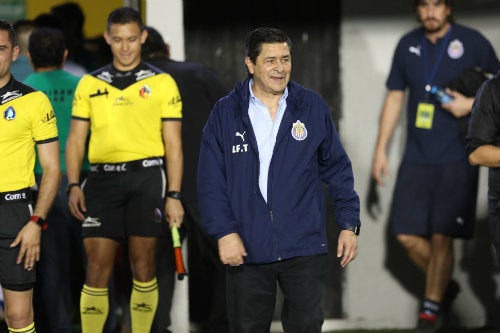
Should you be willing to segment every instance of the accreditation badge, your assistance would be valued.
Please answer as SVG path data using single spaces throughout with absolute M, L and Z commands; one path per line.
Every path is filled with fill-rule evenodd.
M 418 104 L 415 125 L 417 128 L 424 129 L 431 129 L 432 127 L 435 108 L 434 104 L 425 102 L 421 102 Z

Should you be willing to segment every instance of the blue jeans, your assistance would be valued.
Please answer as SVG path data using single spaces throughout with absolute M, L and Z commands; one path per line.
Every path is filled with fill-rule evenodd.
M 279 285 L 284 297 L 283 307 L 281 313 L 281 320 L 285 332 L 294 333 L 320 333 L 324 319 L 321 304 L 321 300 L 324 290 L 326 255 L 316 255 L 289 259 L 268 264 L 242 265 L 235 267 L 227 267 L 227 296 L 229 325 L 231 333 L 269 333 L 276 302 L 277 285 Z

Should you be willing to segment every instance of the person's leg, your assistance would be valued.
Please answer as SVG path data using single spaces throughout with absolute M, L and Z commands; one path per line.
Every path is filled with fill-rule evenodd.
M 130 303 L 131 322 L 132 328 L 132 333 L 149 333 L 157 309 L 158 301 L 158 286 L 155 274 L 155 268 L 157 237 L 145 237 L 131 236 L 129 239 L 129 250 L 131 269 L 133 281 Z
M 199 209 L 196 201 L 184 202 L 185 214 L 183 226 L 187 229 L 188 245 L 189 300 L 190 318 L 192 322 L 200 323 L 203 329 L 210 333 L 214 333 L 229 332 L 229 327 L 227 319 L 226 286 L 226 270 L 219 258 L 217 242 L 205 234 L 201 226 L 201 219 L 199 215 Z
M 33 297 L 33 289 L 18 291 L 11 290 L 4 288 L 2 288 L 5 310 L 4 308 L 5 321 L 8 327 L 9 331 L 16 330 L 26 329 L 34 327 L 34 315 L 32 303 Z
M 284 296 L 283 308 L 281 318 L 285 332 L 296 333 L 321 333 L 324 319 L 321 304 L 322 295 L 324 294 L 326 255 L 315 255 L 317 256 L 298 257 L 283 261 L 280 265 L 283 267 L 282 272 L 279 274 L 278 281 Z
M 35 308 L 35 317 L 38 332 L 49 332 L 72 333 L 72 312 L 73 308 L 71 284 L 72 279 L 68 279 L 71 274 L 71 263 L 72 259 L 71 250 L 73 241 L 70 234 L 70 224 L 73 222 L 68 209 L 66 190 L 66 182 L 63 182 L 60 186 L 52 208 L 46 220 L 50 227 L 45 230 L 41 239 L 41 249 L 40 260 L 37 265 L 37 280 L 34 295 L 36 307 Z M 79 236 L 81 242 L 81 233 Z
M 449 307 L 459 290 L 458 283 L 455 287 L 456 282 L 452 283 L 452 276 L 454 263 L 453 246 L 453 237 L 441 234 L 433 234 L 431 238 L 431 253 L 428 267 L 426 273 L 425 296 L 423 300 L 419 311 L 417 329 L 420 331 L 426 332 L 430 330 L 434 330 L 440 314 Z M 453 287 L 458 288 L 452 292 Z
M 428 267 L 431 254 L 431 244 L 429 240 L 421 236 L 416 235 L 402 234 L 397 234 L 396 237 L 401 245 L 405 248 L 408 256 L 411 260 L 418 268 L 424 272 L 427 272 Z
M 431 254 L 426 276 L 426 288 L 425 295 L 426 299 L 431 300 L 437 303 L 441 303 L 446 288 L 452 276 L 454 264 L 453 241 L 453 237 L 440 234 L 433 234 L 431 240 Z
M 159 294 L 158 305 L 151 331 L 153 333 L 161 333 L 167 332 L 167 328 L 171 325 L 171 318 L 170 314 L 172 305 L 172 298 L 174 293 L 176 274 L 175 262 L 173 250 L 172 239 L 170 235 L 166 235 L 159 237 L 156 249 L 156 275 L 158 283 L 158 290 Z
M 112 271 L 118 242 L 111 239 L 99 237 L 89 237 L 84 239 L 84 244 L 87 260 L 87 271 L 85 283 L 82 289 L 80 304 L 80 308 L 82 328 L 82 333 L 99 333 L 103 331 L 103 328 L 109 312 L 108 289 L 108 284 Z
M 489 193 L 488 203 L 489 211 L 489 215 L 488 219 L 489 223 L 489 232 L 495 251 L 496 263 L 496 267 L 500 272 L 500 201 L 496 195 Z
M 234 267 L 227 267 L 227 290 L 228 318 L 231 333 L 269 333 L 276 301 L 277 287 L 277 262 L 272 264 L 254 265 L 242 265 Z
M 391 231 L 406 251 L 409 258 L 421 271 L 426 272 L 429 262 L 431 246 L 427 235 L 431 234 L 428 218 L 430 214 L 430 208 L 432 204 L 430 195 L 432 188 L 432 184 L 429 184 L 430 173 L 428 168 L 406 162 L 403 162 L 399 169 L 396 183 L 393 194 L 393 200 L 391 210 Z
M 453 238 L 442 234 L 435 234 L 431 237 L 431 241 L 419 236 L 413 235 L 403 235 L 396 235 L 398 240 L 406 250 L 409 257 L 416 266 L 424 272 L 426 276 L 425 299 L 436 303 L 434 309 L 440 310 L 440 304 L 448 288 L 450 288 L 450 283 L 452 276 L 454 262 L 453 249 Z M 456 285 L 452 288 L 459 288 Z M 453 293 L 458 292 L 454 289 Z
M 14 202 L 6 204 L 0 204 L 0 221 L 2 221 L 2 233 L 12 237 L 0 237 L 0 281 L 2 289 L 4 301 L 4 313 L 5 321 L 10 332 L 34 332 L 33 289 L 36 279 L 36 267 L 26 268 L 24 262 L 21 264 L 16 264 L 21 246 L 12 247 L 11 245 L 19 231 L 25 224 L 31 214 L 33 208 L 31 202 Z

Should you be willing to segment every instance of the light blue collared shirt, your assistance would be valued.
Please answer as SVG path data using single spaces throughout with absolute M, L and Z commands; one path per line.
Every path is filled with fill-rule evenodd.
M 278 109 L 274 121 L 271 119 L 271 115 L 266 105 L 255 96 L 252 90 L 253 79 L 251 79 L 249 83 L 250 98 L 248 114 L 255 134 L 258 147 L 260 165 L 259 184 L 260 191 L 267 203 L 267 187 L 269 168 L 272 157 L 277 135 L 286 107 L 286 99 L 288 95 L 288 88 L 286 88 L 278 104 Z

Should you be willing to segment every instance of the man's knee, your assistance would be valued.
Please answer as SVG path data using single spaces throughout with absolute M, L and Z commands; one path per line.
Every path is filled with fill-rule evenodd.
M 401 234 L 397 234 L 396 237 L 399 243 L 408 251 L 418 247 L 419 243 L 422 242 L 422 237 L 416 236 L 417 235 Z

